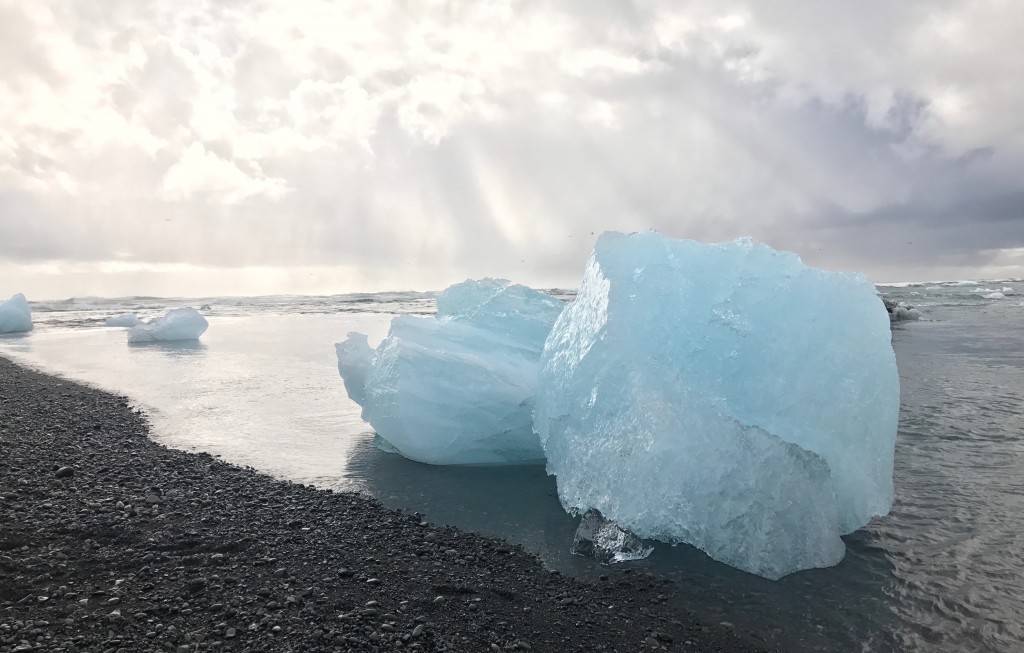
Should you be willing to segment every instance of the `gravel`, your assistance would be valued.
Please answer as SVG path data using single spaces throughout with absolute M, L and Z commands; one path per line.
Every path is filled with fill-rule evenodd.
M 396 512 L 361 494 L 339 493 L 283 481 L 203 455 L 169 449 L 150 440 L 145 416 L 130 407 L 128 399 L 26 369 L 0 357 L 0 651 L 171 651 L 310 651 L 757 651 L 765 645 L 743 640 L 729 629 L 699 623 L 672 600 L 672 587 L 648 575 L 615 568 L 592 585 L 546 569 L 535 557 L 509 542 L 427 523 L 421 515 Z

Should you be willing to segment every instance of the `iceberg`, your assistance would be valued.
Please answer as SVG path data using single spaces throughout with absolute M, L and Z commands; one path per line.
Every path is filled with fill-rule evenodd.
M 641 538 L 694 545 L 721 562 L 774 580 L 798 570 L 837 564 L 846 552 L 841 537 L 891 508 L 893 459 L 899 406 L 899 383 L 888 321 L 872 285 L 862 275 L 825 272 L 805 266 L 797 256 L 746 240 L 710 245 L 650 233 L 605 233 L 597 240 L 576 299 L 560 315 L 546 341 L 536 397 L 535 426 L 565 509 L 580 515 L 592 509 Z
M 208 321 L 193 308 L 185 307 L 170 310 L 164 315 L 134 326 L 128 330 L 128 343 L 143 343 L 196 340 L 208 329 Z
M 904 302 L 886 299 L 883 298 L 883 303 L 889 316 L 890 322 L 895 322 L 911 320 L 919 320 L 922 314 L 920 310 Z
M 565 305 L 561 300 L 542 292 L 503 280 L 488 279 L 468 281 L 449 287 L 438 296 L 436 316 L 399 315 L 393 318 L 388 335 L 374 351 L 363 334 L 350 333 L 345 341 L 336 345 L 339 372 L 349 397 L 362 407 L 362 416 L 382 439 L 405 457 L 428 464 L 504 464 L 543 460 L 543 452 L 532 426 L 533 400 L 545 338 Z
M 0 333 L 12 333 L 27 332 L 33 330 L 33 324 L 31 316 L 31 310 L 27 300 L 23 294 L 18 293 L 0 304 Z
M 105 323 L 106 327 L 132 327 L 140 324 L 141 321 L 136 314 L 129 313 L 126 313 L 106 318 Z

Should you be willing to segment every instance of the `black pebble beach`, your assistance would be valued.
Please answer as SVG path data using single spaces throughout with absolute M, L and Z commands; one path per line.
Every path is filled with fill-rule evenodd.
M 602 581 L 590 584 L 545 569 L 535 557 L 501 540 L 426 523 L 420 516 L 387 509 L 365 495 L 333 492 L 279 480 L 202 455 L 169 449 L 149 439 L 147 420 L 121 397 L 26 369 L 0 357 L 0 653 L 28 651 L 174 652 L 211 651 L 755 651 L 764 649 L 721 626 L 700 624 L 673 601 L 674 588 L 646 574 L 611 567 Z

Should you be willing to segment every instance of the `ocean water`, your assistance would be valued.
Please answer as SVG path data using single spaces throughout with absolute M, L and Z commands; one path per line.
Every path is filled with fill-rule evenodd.
M 885 296 L 914 304 L 925 313 L 921 321 L 897 324 L 892 331 L 902 385 L 895 475 L 896 499 L 891 513 L 846 538 L 848 555 L 837 567 L 798 573 L 773 582 L 718 564 L 690 546 L 657 546 L 651 557 L 631 564 L 675 581 L 688 609 L 705 619 L 763 635 L 784 650 L 859 651 L 1024 651 L 1024 281 L 1003 280 L 892 285 L 878 288 Z M 424 513 L 429 520 L 505 537 L 537 553 L 549 566 L 587 578 L 605 572 L 598 564 L 568 554 L 576 523 L 557 503 L 554 481 L 538 466 L 491 468 L 425 466 L 375 448 L 372 432 L 343 392 L 332 345 L 353 330 L 367 333 L 373 343 L 385 335 L 392 314 L 429 314 L 435 309 L 431 293 L 357 295 L 238 298 L 89 298 L 33 303 L 36 330 L 26 335 L 0 337 L 0 353 L 32 366 L 130 396 L 150 416 L 156 438 L 169 445 L 208 453 L 282 477 L 326 487 L 369 493 L 390 506 Z M 105 316 L 134 311 L 146 318 L 183 304 L 202 309 L 211 327 L 198 344 L 127 345 L 124 330 L 103 327 Z

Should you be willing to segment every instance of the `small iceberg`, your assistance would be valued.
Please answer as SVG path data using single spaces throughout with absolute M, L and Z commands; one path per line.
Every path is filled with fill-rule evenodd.
M 597 509 L 590 509 L 583 516 L 576 532 L 570 552 L 575 555 L 592 558 L 602 564 L 608 564 L 643 559 L 649 556 L 654 549 L 631 532 L 625 530 L 606 518 Z
M 919 320 L 922 314 L 920 310 L 909 304 L 893 300 L 883 299 L 883 303 L 889 316 L 890 322 L 909 321 Z
M 106 327 L 133 327 L 140 324 L 141 321 L 136 314 L 129 313 L 125 313 L 106 318 L 105 323 Z
M 132 344 L 197 340 L 208 328 L 208 321 L 192 307 L 172 309 L 164 315 L 134 326 L 128 330 L 128 342 Z
M 346 341 L 336 344 L 339 371 L 349 397 L 362 407 L 362 416 L 388 445 L 407 458 L 428 464 L 504 464 L 543 460 L 543 452 L 532 426 L 533 401 L 545 338 L 566 304 L 551 295 L 503 280 L 487 279 L 452 285 L 437 297 L 437 316 L 398 315 L 392 321 L 388 335 L 374 351 L 363 334 L 350 333 Z
M 23 294 L 19 293 L 0 304 L 0 333 L 18 333 L 31 331 L 33 327 L 30 307 L 27 300 Z

